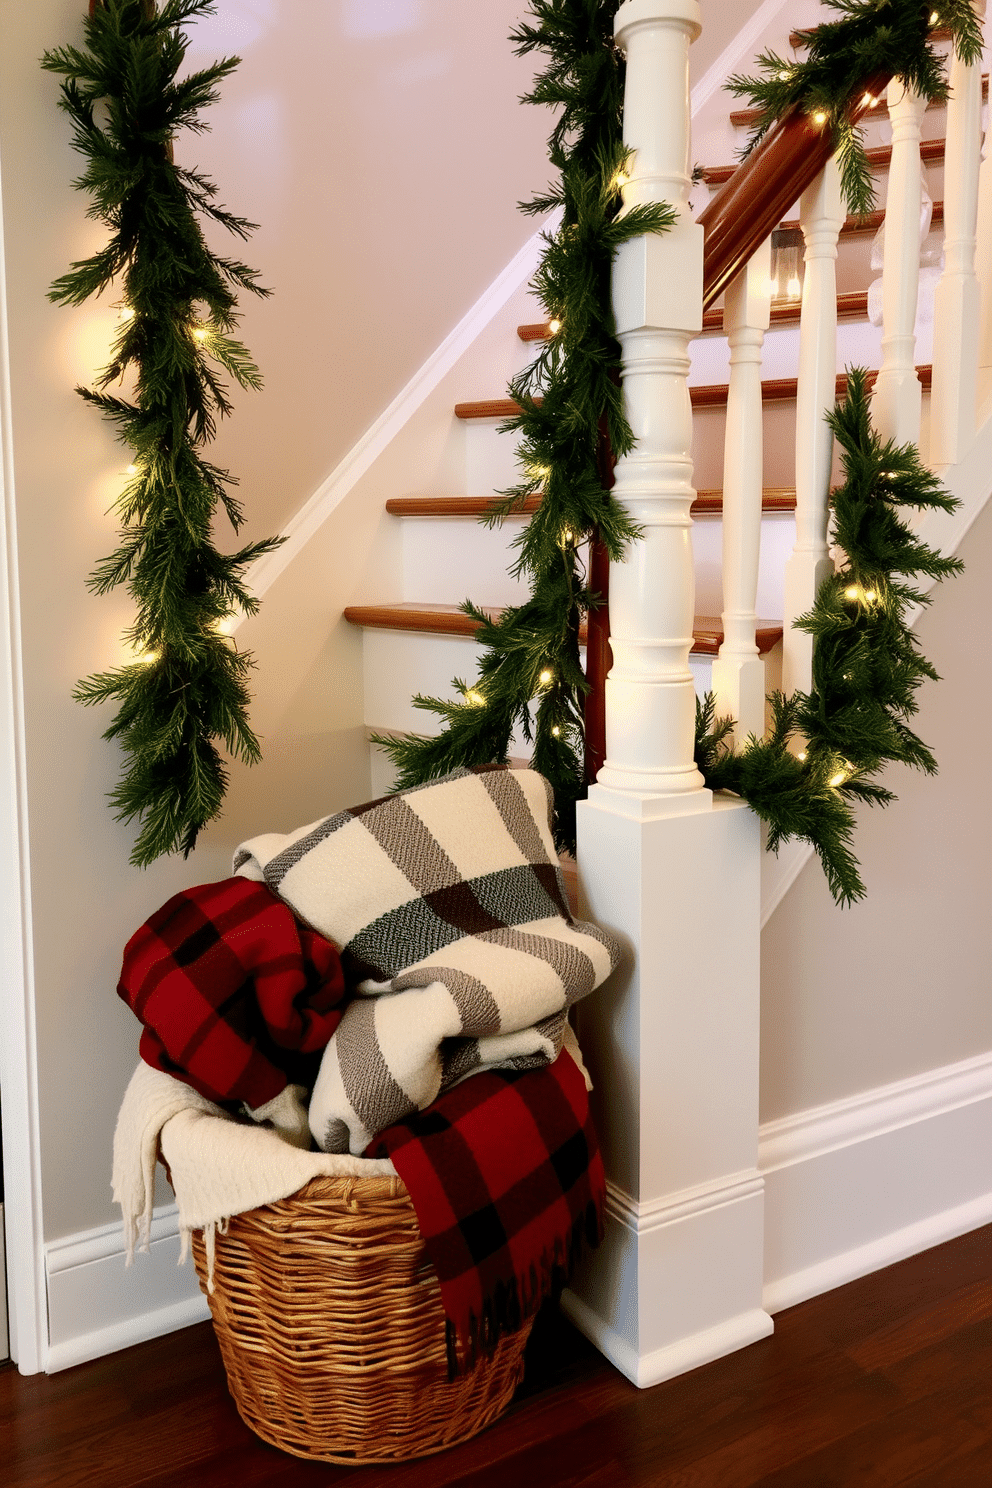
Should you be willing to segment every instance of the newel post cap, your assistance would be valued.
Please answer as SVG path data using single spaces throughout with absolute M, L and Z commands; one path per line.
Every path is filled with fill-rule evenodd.
M 702 29 L 701 5 L 698 0 L 623 0 L 616 14 L 613 32 L 618 45 L 625 48 L 630 33 L 637 27 L 668 22 L 681 26 L 688 32 L 690 41 L 695 41 Z

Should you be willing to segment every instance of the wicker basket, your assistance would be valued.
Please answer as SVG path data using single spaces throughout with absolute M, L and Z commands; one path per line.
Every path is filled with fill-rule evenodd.
M 231 1392 L 243 1420 L 262 1438 L 292 1455 L 343 1464 L 384 1463 L 437 1453 L 476 1434 L 504 1412 L 523 1374 L 523 1353 L 531 1325 L 500 1341 L 492 1358 L 481 1360 L 471 1373 L 449 1382 L 439 1281 L 428 1260 L 407 1189 L 397 1177 L 361 1179 L 317 1178 L 287 1200 L 231 1218 L 226 1234 L 217 1233 L 213 1293 L 208 1298 Z M 202 1290 L 206 1291 L 206 1260 L 202 1234 L 193 1235 L 193 1251 Z

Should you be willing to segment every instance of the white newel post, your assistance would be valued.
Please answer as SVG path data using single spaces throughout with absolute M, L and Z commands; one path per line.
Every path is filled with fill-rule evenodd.
M 712 689 L 717 699 L 717 715 L 735 719 L 734 741 L 742 745 L 750 734 L 761 737 L 764 731 L 765 669 L 755 639 L 757 621 L 756 604 L 760 547 L 763 480 L 762 403 L 761 382 L 762 348 L 770 317 L 771 245 L 767 239 L 725 292 L 724 327 L 728 337 L 730 364 L 724 459 L 722 530 L 723 616 L 724 639 L 712 668 Z
M 935 295 L 929 462 L 935 469 L 959 462 L 972 443 L 976 433 L 976 407 L 980 328 L 980 296 L 975 264 L 981 136 L 981 62 L 967 66 L 954 53 L 950 66 L 944 173 L 944 268 Z
M 784 572 L 783 689 L 787 695 L 797 690 L 808 691 L 811 685 L 812 637 L 794 628 L 794 620 L 811 608 L 821 583 L 833 570 L 828 543 L 829 499 L 833 438 L 824 416 L 835 404 L 837 364 L 836 263 L 838 237 L 845 218 L 837 161 L 832 158 L 800 200 L 800 220 L 805 242 L 805 271 L 802 297 L 796 419 L 796 543 Z
M 907 90 L 899 79 L 894 79 L 887 91 L 892 134 L 892 148 L 886 204 L 883 280 L 883 315 L 882 362 L 872 398 L 872 420 L 881 437 L 902 444 L 920 442 L 922 390 L 915 368 L 915 325 L 919 287 L 921 179 L 920 170 L 920 130 L 926 100 Z
M 583 1004 L 580 1032 L 596 1085 L 594 1099 L 608 1177 L 607 1240 L 583 1268 L 563 1304 L 580 1327 L 636 1384 L 649 1385 L 754 1341 L 773 1327 L 762 1307 L 763 1180 L 757 1170 L 760 839 L 756 818 L 740 801 L 714 801 L 693 764 L 694 691 L 688 664 L 693 619 L 691 411 L 687 388 L 688 342 L 701 326 L 702 232 L 686 210 L 689 156 L 688 47 L 700 29 L 699 0 L 624 0 L 617 11 L 615 33 L 628 58 L 624 137 L 634 152 L 626 201 L 667 200 L 681 210 L 673 232 L 640 238 L 622 249 L 614 269 L 614 302 L 624 359 L 624 394 L 637 448 L 617 466 L 616 492 L 645 534 L 611 575 L 611 641 L 615 663 L 607 687 L 607 761 L 578 812 L 579 880 L 588 913 L 623 940 L 625 960 L 606 988 Z

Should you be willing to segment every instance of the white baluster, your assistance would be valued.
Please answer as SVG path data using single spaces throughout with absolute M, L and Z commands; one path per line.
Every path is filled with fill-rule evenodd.
M 725 295 L 724 324 L 730 351 L 730 373 L 726 421 L 723 490 L 723 641 L 712 669 L 712 690 L 716 696 L 718 716 L 729 715 L 735 719 L 734 740 L 742 745 L 750 733 L 760 738 L 764 731 L 765 668 L 756 643 L 756 603 L 760 541 L 763 479 L 761 367 L 764 336 L 769 324 L 771 251 L 767 240 L 728 288 Z
M 981 64 L 966 65 L 954 54 L 950 67 L 944 174 L 944 271 L 937 287 L 935 299 L 929 459 L 934 468 L 959 462 L 973 441 L 976 429 L 976 398 L 980 329 L 980 295 L 975 266 L 981 131 Z
M 671 232 L 643 236 L 621 247 L 614 269 L 614 307 L 623 356 L 624 399 L 637 447 L 617 464 L 615 493 L 645 534 L 611 573 L 610 602 L 613 667 L 606 685 L 607 758 L 594 789 L 641 799 L 637 810 L 648 817 L 699 809 L 703 781 L 693 761 L 695 691 L 688 663 L 694 619 L 694 579 L 689 510 L 693 499 L 688 341 L 701 329 L 703 231 L 689 213 L 688 113 L 685 106 L 689 43 L 700 30 L 697 0 L 625 0 L 618 13 L 616 34 L 627 55 L 624 139 L 634 151 L 625 204 L 667 200 L 679 210 L 679 220 Z
M 811 609 L 821 582 L 834 570 L 828 548 L 829 492 L 833 441 L 824 415 L 835 403 L 837 363 L 836 265 L 838 236 L 845 218 L 838 165 L 834 158 L 800 199 L 800 219 L 806 246 L 802 302 L 796 420 L 796 544 L 784 571 L 783 691 L 808 691 L 811 685 L 812 637 L 793 628 L 794 619 Z
M 922 390 L 915 368 L 915 324 L 919 284 L 921 184 L 920 169 L 920 128 L 926 100 L 906 89 L 898 78 L 889 83 L 887 94 L 892 132 L 892 150 L 887 194 L 883 294 L 882 366 L 876 382 L 872 404 L 872 419 L 879 434 L 900 444 L 920 442 Z

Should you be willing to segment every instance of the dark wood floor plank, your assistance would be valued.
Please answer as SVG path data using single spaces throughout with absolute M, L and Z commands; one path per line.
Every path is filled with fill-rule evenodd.
M 960 1289 L 943 1300 L 938 1311 L 931 1305 L 922 1305 L 914 1315 L 877 1331 L 862 1343 L 848 1350 L 848 1356 L 865 1371 L 885 1370 L 893 1364 L 932 1347 L 972 1324 L 992 1319 L 992 1282 L 976 1281 Z
M 209 1323 L 57 1375 L 22 1378 L 11 1368 L 0 1370 L 0 1484 L 7 1488 L 337 1488 L 346 1484 L 369 1488 L 910 1488 L 992 1488 L 992 1226 L 777 1315 L 775 1335 L 733 1355 L 649 1390 L 637 1391 L 554 1311 L 541 1315 L 531 1340 L 526 1381 L 506 1416 L 478 1438 L 437 1457 L 387 1467 L 347 1468 L 294 1459 L 259 1441 L 238 1418 Z

